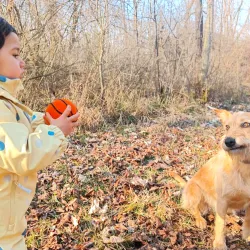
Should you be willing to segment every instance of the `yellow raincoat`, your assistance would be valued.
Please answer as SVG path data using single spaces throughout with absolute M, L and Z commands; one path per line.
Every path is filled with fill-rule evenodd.
M 23 88 L 20 79 L 11 80 L 4 77 L 0 76 L 0 250 L 23 250 L 27 249 L 24 238 L 27 225 L 25 218 L 25 214 L 35 193 L 37 178 L 37 172 L 55 161 L 65 149 L 67 144 L 65 136 L 58 127 L 51 125 L 45 125 L 43 119 L 43 114 L 38 112 L 32 112 L 29 108 L 22 104 L 15 98 L 17 91 Z

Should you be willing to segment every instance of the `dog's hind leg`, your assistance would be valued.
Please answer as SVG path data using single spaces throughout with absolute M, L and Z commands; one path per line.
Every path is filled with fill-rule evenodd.
M 243 239 L 244 239 L 248 242 L 250 242 L 250 206 L 248 206 L 245 211 L 245 216 L 243 226 Z
M 191 180 L 191 181 L 188 182 L 183 191 L 182 200 L 182 204 L 183 208 L 188 209 L 190 212 L 194 217 L 196 221 L 196 226 L 202 229 L 205 229 L 207 224 L 205 219 L 202 217 L 200 208 L 201 209 L 206 207 L 204 199 L 202 192 L 200 188 L 196 183 Z

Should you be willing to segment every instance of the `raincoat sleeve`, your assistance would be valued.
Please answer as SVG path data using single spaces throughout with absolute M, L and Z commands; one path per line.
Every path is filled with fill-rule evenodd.
M 30 174 L 39 171 L 55 161 L 65 149 L 67 144 L 66 139 L 62 131 L 57 126 L 41 124 L 35 128 L 34 132 L 30 133 L 27 127 L 21 123 L 17 123 L 16 116 L 4 103 L 4 101 L 0 100 L 0 168 L 9 172 L 11 172 L 21 176 Z
M 33 112 L 31 119 L 31 123 L 32 129 L 34 132 L 35 130 L 40 124 L 44 124 L 44 117 L 43 119 L 44 113 L 38 112 Z

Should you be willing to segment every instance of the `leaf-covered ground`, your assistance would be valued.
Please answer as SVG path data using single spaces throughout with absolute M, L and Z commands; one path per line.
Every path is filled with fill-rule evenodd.
M 70 139 L 69 147 L 61 159 L 48 168 L 40 172 L 36 195 L 27 214 L 28 225 L 27 242 L 29 249 L 94 249 L 179 249 L 211 249 L 214 225 L 214 217 L 212 213 L 207 216 L 208 226 L 206 230 L 200 230 L 196 228 L 192 217 L 180 207 L 180 189 L 177 183 L 166 174 L 169 169 L 174 170 L 187 179 L 191 177 L 203 163 L 216 153 L 222 130 L 220 126 L 193 126 L 171 127 L 155 124 L 147 126 L 130 126 L 97 133 L 87 133 L 76 135 Z M 227 216 L 227 243 L 230 249 L 249 249 L 241 239 L 242 215 Z

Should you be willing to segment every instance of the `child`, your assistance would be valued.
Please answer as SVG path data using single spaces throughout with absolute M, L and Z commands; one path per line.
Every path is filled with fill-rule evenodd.
M 69 135 L 78 124 L 76 121 L 80 114 L 78 113 L 68 118 L 71 109 L 69 105 L 64 113 L 57 119 L 53 119 L 49 114 L 45 114 L 51 125 L 44 125 L 44 114 L 32 111 L 16 99 L 16 93 L 23 88 L 20 79 L 24 73 L 25 63 L 20 57 L 20 42 L 15 30 L 7 21 L 0 17 L 0 250 L 23 250 L 27 249 L 25 242 L 26 223 L 25 214 L 35 193 L 37 178 L 37 172 L 55 161 L 60 155 L 66 147 L 66 140 L 65 136 Z

